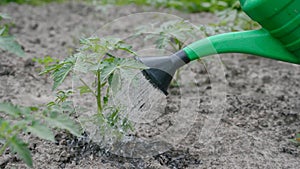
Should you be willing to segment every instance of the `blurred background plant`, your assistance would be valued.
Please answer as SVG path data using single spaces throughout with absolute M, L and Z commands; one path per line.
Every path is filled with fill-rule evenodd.
M 257 23 L 253 21 L 244 13 L 242 11 L 238 0 L 81 0 L 76 0 L 75 1 L 82 2 L 94 5 L 98 5 L 102 6 L 107 5 L 115 5 L 119 6 L 133 4 L 140 6 L 151 6 L 157 8 L 166 8 L 173 9 L 190 13 L 203 12 L 209 12 L 214 13 L 219 17 L 220 22 L 209 25 L 212 27 L 219 27 L 218 29 L 208 28 L 207 31 L 210 32 L 215 32 L 213 34 L 222 33 L 232 31 L 237 31 L 254 29 L 260 27 Z M 4 0 L 0 1 L 0 5 L 11 3 L 11 2 L 20 4 L 41 5 L 47 3 L 54 2 L 59 3 L 63 2 L 74 1 L 74 0 L 73 0 Z
M 1 155 L 8 152 L 12 153 L 16 153 L 29 167 L 33 167 L 32 157 L 30 151 L 28 147 L 28 140 L 24 139 L 24 135 L 28 134 L 37 136 L 42 139 L 50 141 L 55 142 L 54 134 L 52 129 L 61 129 L 66 130 L 76 136 L 80 137 L 81 133 L 80 125 L 76 124 L 77 123 L 62 111 L 61 107 L 50 105 L 52 106 L 36 107 L 24 107 L 16 105 L 9 103 L 0 103 L 0 157 Z
M 179 0 L 127 0 L 83 0 L 79 2 L 87 2 L 95 4 L 101 4 L 126 5 L 130 4 L 154 6 L 160 8 L 171 8 L 183 11 L 190 12 L 197 12 L 206 11 L 213 12 L 219 10 L 223 10 L 231 6 L 235 3 L 236 3 L 236 0 Z M 0 5 L 1 5 L 13 2 L 15 3 L 22 4 L 40 5 L 45 3 L 54 2 L 61 2 L 72 1 L 70 0 L 1 0 Z
M 133 3 L 139 5 L 148 5 L 153 6 L 159 8 L 171 8 L 187 12 L 197 12 L 206 11 L 213 12 L 219 10 L 223 10 L 233 5 L 236 1 L 236 0 L 184 0 L 135 0 L 100 0 L 101 3 L 106 4 L 124 5 Z M 99 3 L 99 0 L 86 0 L 95 3 Z
M 10 3 L 24 4 L 35 5 L 42 5 L 46 3 L 57 2 L 63 2 L 67 0 L 1 0 L 0 3 L 0 5 L 2 5 Z
M 10 23 L 4 22 L 2 21 L 4 20 L 8 20 L 12 18 L 6 14 L 0 13 L 0 49 L 8 52 L 13 53 L 18 56 L 24 56 L 24 52 L 19 44 L 16 42 L 14 37 L 9 34 L 9 28 L 11 25 Z

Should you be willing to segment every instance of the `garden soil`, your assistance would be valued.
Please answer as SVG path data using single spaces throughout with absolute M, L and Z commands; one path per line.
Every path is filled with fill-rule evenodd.
M 212 168 L 284 168 L 288 169 L 300 167 L 300 149 L 289 140 L 300 130 L 300 66 L 243 54 L 227 54 L 218 56 L 212 56 L 184 67 L 180 74 L 179 85 L 172 85 L 165 109 L 166 115 L 160 119 L 157 127 L 149 127 L 145 126 L 138 129 L 137 134 L 151 137 L 167 129 L 163 125 L 178 112 L 184 114 L 194 114 L 193 122 L 186 126 L 186 135 L 166 150 L 144 158 L 133 158 L 123 157 L 106 150 L 97 143 L 90 141 L 87 137 L 77 138 L 61 131 L 56 131 L 55 143 L 48 142 L 28 135 L 23 136 L 29 143 L 34 162 L 34 168 L 63 168 L 136 169 L 178 169 L 185 168 L 189 169 Z M 67 3 L 65 4 L 51 4 L 35 7 L 24 5 L 11 4 L 4 6 L 0 6 L 0 12 L 9 14 L 14 24 L 11 31 L 26 52 L 26 57 L 20 58 L 6 52 L 0 52 L 0 100 L 17 104 L 28 106 L 45 104 L 54 99 L 55 94 L 51 90 L 52 83 L 50 78 L 45 76 L 39 76 L 39 71 L 43 68 L 31 59 L 33 58 L 41 58 L 48 55 L 55 58 L 62 59 L 71 54 L 79 46 L 78 42 L 79 38 L 90 35 L 105 24 L 117 18 L 140 12 L 149 11 L 171 13 L 186 19 L 195 24 L 205 24 L 218 22 L 218 18 L 209 13 L 201 13 L 189 14 L 171 10 L 129 6 L 119 7 L 109 6 L 87 5 L 79 3 Z M 8 150 L 0 159 L 0 168 L 26 168 L 25 164 Z M 119 26 L 123 28 L 114 32 L 126 34 L 133 20 L 128 20 Z M 72 87 L 70 79 L 61 87 L 67 89 Z M 184 102 L 189 97 L 188 103 L 182 107 L 178 102 Z

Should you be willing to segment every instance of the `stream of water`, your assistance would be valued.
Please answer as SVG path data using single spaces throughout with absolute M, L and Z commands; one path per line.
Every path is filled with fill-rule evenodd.
M 132 124 L 135 130 L 130 136 L 128 135 L 124 136 L 121 140 L 117 141 L 113 145 L 112 152 L 126 157 L 142 158 L 158 154 L 163 152 L 170 148 L 170 145 L 162 140 L 158 137 L 148 136 L 142 136 L 137 133 L 139 129 L 146 132 L 146 133 L 156 129 L 150 128 L 146 128 L 145 125 L 153 123 L 163 116 L 167 102 L 166 97 L 160 90 L 155 88 L 139 71 L 133 78 L 124 80 L 121 90 L 117 94 L 114 98 L 114 105 L 123 105 L 124 109 L 122 114 L 123 118 L 127 117 Z

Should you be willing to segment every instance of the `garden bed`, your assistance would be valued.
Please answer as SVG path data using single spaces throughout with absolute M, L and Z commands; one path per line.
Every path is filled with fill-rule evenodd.
M 242 168 L 298 168 L 300 164 L 299 149 L 296 144 L 289 141 L 299 129 L 300 123 L 300 98 L 299 94 L 300 82 L 300 66 L 247 55 L 237 54 L 220 55 L 219 64 L 205 64 L 201 62 L 195 62 L 188 66 L 181 72 L 181 76 L 185 83 L 181 83 L 180 87 L 171 87 L 166 108 L 169 113 L 183 113 L 194 112 L 196 116 L 190 126 L 186 126 L 189 130 L 184 138 L 164 152 L 143 159 L 139 158 L 125 158 L 107 151 L 87 138 L 76 138 L 64 132 L 56 132 L 56 144 L 33 137 L 23 136 L 30 143 L 29 147 L 32 153 L 35 168 L 118 168 Z M 107 7 L 91 6 L 78 3 L 68 3 L 66 4 L 52 4 L 36 7 L 12 4 L 0 7 L 1 13 L 7 13 L 12 17 L 15 25 L 10 32 L 15 36 L 26 52 L 27 58 L 18 58 L 8 53 L 2 52 L 0 59 L 0 100 L 27 106 L 45 104 L 53 99 L 55 95 L 51 91 L 52 83 L 50 79 L 39 76 L 39 65 L 31 59 L 48 55 L 62 60 L 78 47 L 78 39 L 83 36 L 91 34 L 108 22 L 123 16 L 143 11 L 172 12 L 164 9 L 159 11 L 155 9 L 132 6 L 118 7 L 109 6 Z M 189 20 L 196 24 L 205 24 L 218 21 L 211 13 L 189 14 L 172 11 L 174 14 Z M 7 153 L 0 157 L 0 168 L 26 168 L 25 164 L 13 155 Z M 213 97 L 216 87 L 221 84 L 223 88 L 222 95 L 223 107 L 218 109 Z M 223 80 L 220 81 L 207 72 L 222 69 Z M 184 109 L 178 105 L 182 98 L 192 98 L 192 102 L 188 104 Z M 218 119 L 210 123 L 215 127 L 204 129 L 210 118 Z M 201 141 L 202 131 L 208 131 L 210 135 Z M 71 84 L 69 80 L 62 88 L 70 88 Z M 129 20 L 122 26 L 130 26 L 133 21 Z M 156 133 L 152 127 L 148 134 Z M 206 59 L 217 59 L 219 56 L 213 56 Z M 141 129 L 140 133 L 146 132 Z

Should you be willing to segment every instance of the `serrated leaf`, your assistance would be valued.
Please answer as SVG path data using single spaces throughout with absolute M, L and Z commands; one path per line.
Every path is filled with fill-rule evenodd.
M 30 132 L 40 138 L 54 142 L 55 142 L 54 136 L 53 133 L 49 127 L 48 129 L 48 127 L 37 122 L 34 122 L 33 125 L 27 127 L 27 132 Z
M 60 129 L 64 129 L 68 131 L 74 135 L 79 137 L 81 134 L 80 127 L 71 119 L 68 116 L 64 115 L 59 115 L 55 114 L 57 115 L 53 115 L 49 117 L 47 117 L 45 118 L 46 122 L 50 125 L 48 126 L 56 127 Z
M 102 82 L 106 80 L 114 74 L 116 70 L 120 70 L 121 72 L 126 69 L 131 69 L 129 70 L 136 69 L 145 69 L 149 68 L 140 62 L 134 59 L 130 58 L 110 58 L 106 60 L 104 60 L 103 65 L 104 65 L 102 69 L 101 70 L 101 80 Z M 120 72 L 119 73 L 120 75 Z
M 0 49 L 16 54 L 18 56 L 23 57 L 25 54 L 20 45 L 15 41 L 14 37 L 10 36 L 4 36 L 6 37 L 0 36 Z
M 21 159 L 30 167 L 33 167 L 33 164 L 31 155 L 29 149 L 27 148 L 27 144 L 23 142 L 23 141 L 19 139 L 15 136 L 11 138 L 10 137 L 9 144 L 10 146 L 14 153 L 15 151 Z
M 104 65 L 102 69 L 99 71 L 101 71 L 101 75 L 100 78 L 101 76 L 101 81 L 103 82 L 108 79 L 111 75 L 116 70 L 117 66 L 116 64 L 105 62 L 103 62 L 103 66 Z M 114 60 L 116 58 L 109 58 Z
M 91 70 L 96 69 L 94 68 L 97 62 L 95 58 L 93 57 L 97 57 L 99 56 L 95 56 L 92 54 L 88 55 L 81 53 L 77 53 L 73 55 L 75 56 L 73 57 L 77 58 L 76 60 L 76 64 L 74 66 L 74 70 L 78 72 L 85 73 L 86 73 Z
M 135 79 L 137 76 L 137 72 L 134 71 L 129 69 L 122 69 L 120 70 L 121 78 L 124 79 L 128 79 L 135 80 Z
M 22 113 L 20 108 L 9 103 L 0 103 L 0 112 L 2 112 L 6 113 L 6 114 L 11 116 L 15 118 L 18 118 L 21 114 Z
M 111 79 L 110 81 L 109 79 L 109 84 L 111 89 L 113 93 L 114 94 L 115 94 L 120 90 L 121 86 L 121 80 L 120 71 L 116 70 L 111 76 L 110 80 Z
M 70 73 L 73 68 L 74 64 L 75 63 L 71 61 L 67 61 L 65 62 L 57 69 L 55 69 L 53 73 L 52 74 L 52 75 L 54 82 L 52 89 L 52 90 L 56 90 L 57 89 L 59 85 L 61 85 L 64 80 L 65 80 L 66 76 Z

